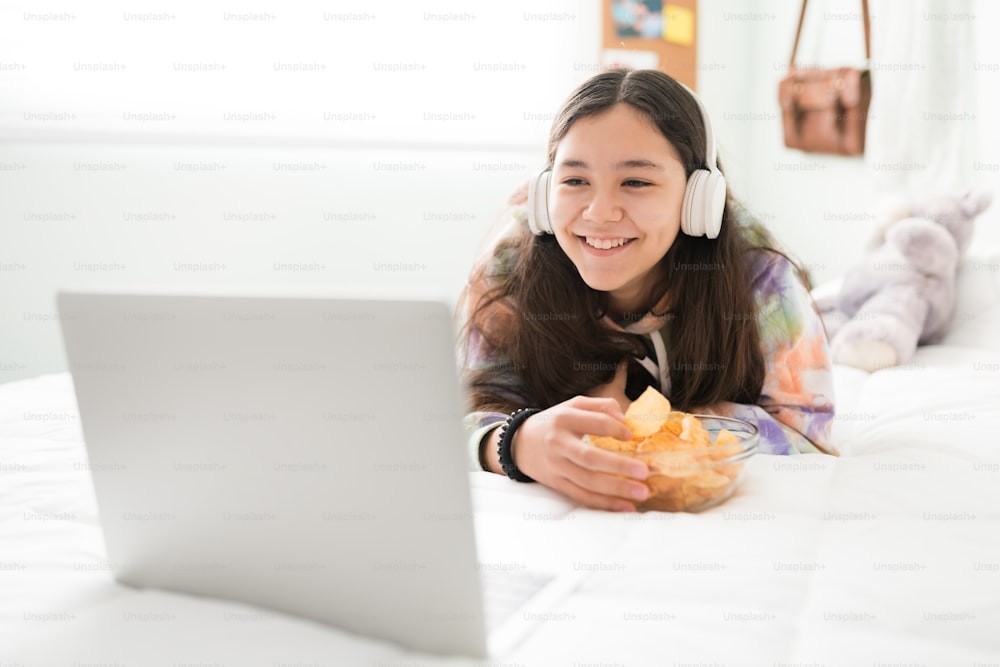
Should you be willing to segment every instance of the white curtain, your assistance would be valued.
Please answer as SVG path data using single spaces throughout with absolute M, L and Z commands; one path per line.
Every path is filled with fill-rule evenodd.
M 873 96 L 869 119 L 866 158 L 875 176 L 876 191 L 912 196 L 932 192 L 946 192 L 969 187 L 982 176 L 974 171 L 978 156 L 979 124 L 987 119 L 979 119 L 975 70 L 981 63 L 977 62 L 975 0 L 873 0 L 870 4 L 872 32 L 872 74 Z

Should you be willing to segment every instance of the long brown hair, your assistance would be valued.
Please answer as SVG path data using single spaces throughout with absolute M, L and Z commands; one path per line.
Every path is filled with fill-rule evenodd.
M 553 235 L 536 236 L 525 231 L 499 242 L 484 265 L 474 271 L 465 296 L 473 307 L 463 332 L 466 342 L 473 333 L 502 360 L 501 364 L 466 370 L 471 409 L 505 411 L 518 407 L 549 407 L 611 380 L 618 361 L 648 354 L 640 336 L 616 331 L 600 321 L 607 308 L 607 294 L 588 287 Z M 670 366 L 670 400 L 679 410 L 706 407 L 723 400 L 752 404 L 759 398 L 765 373 L 751 283 L 750 254 L 761 247 L 748 241 L 747 231 L 735 221 L 738 204 L 727 191 L 723 225 L 716 240 L 680 234 L 660 262 L 659 279 L 648 298 L 651 308 L 669 292 L 669 310 L 664 330 Z M 558 144 L 577 120 L 602 113 L 619 103 L 627 103 L 647 116 L 676 150 L 688 176 L 696 169 L 706 168 L 706 134 L 700 110 L 688 91 L 670 77 L 655 70 L 613 69 L 593 76 L 570 95 L 553 123 L 548 146 L 548 165 L 551 169 Z M 517 387 L 511 387 L 510 374 L 518 378 Z

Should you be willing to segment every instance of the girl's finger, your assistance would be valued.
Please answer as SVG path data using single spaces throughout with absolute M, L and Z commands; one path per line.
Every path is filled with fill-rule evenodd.
M 560 478 L 555 488 L 576 502 L 588 508 L 608 511 L 627 512 L 635 512 L 636 508 L 633 503 L 622 498 L 593 492 L 578 485 L 569 478 Z

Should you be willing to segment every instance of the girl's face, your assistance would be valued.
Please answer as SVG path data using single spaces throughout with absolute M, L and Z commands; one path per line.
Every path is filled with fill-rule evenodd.
M 657 265 L 673 243 L 680 229 L 680 213 L 687 180 L 685 170 L 673 146 L 650 121 L 632 106 L 620 103 L 600 114 L 577 120 L 558 144 L 554 161 L 549 206 L 553 229 L 558 243 L 574 264 L 585 283 L 592 288 L 609 293 L 611 309 L 620 313 L 637 311 L 650 306 L 646 301 L 656 276 Z

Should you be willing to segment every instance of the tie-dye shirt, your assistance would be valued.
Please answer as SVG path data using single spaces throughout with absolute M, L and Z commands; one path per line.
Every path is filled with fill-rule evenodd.
M 752 255 L 752 287 L 754 291 L 761 345 L 766 365 L 766 373 L 760 397 L 756 404 L 719 403 L 699 411 L 742 419 L 755 424 L 761 435 L 759 452 L 764 454 L 839 453 L 830 441 L 834 409 L 832 370 L 828 339 L 809 292 L 792 263 L 781 254 L 756 250 Z M 473 329 L 465 346 L 465 362 L 471 370 L 506 365 L 509 370 L 501 386 L 491 387 L 495 393 L 516 405 L 526 404 L 517 391 L 522 382 L 509 363 L 487 347 Z M 492 412 L 471 412 L 465 419 L 471 466 L 480 467 L 479 450 L 481 439 L 506 419 L 507 414 Z M 766 229 L 746 212 L 741 210 L 736 221 L 747 230 L 751 243 L 773 244 Z M 622 328 L 609 321 L 609 325 L 631 333 L 649 335 L 663 327 L 664 321 L 651 314 Z M 512 265 L 513 259 L 508 253 L 487 253 L 486 276 L 505 273 L 502 267 Z M 515 219 L 523 217 L 522 211 L 514 210 Z M 669 398 L 669 386 L 660 388 Z

